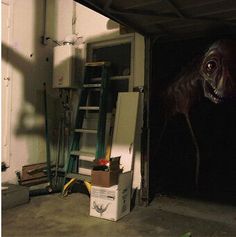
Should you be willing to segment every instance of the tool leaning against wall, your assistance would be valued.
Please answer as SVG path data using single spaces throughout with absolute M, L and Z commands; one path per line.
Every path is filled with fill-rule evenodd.
M 58 174 L 58 168 L 57 159 L 52 159 L 51 152 L 51 148 L 52 148 L 51 144 L 50 127 L 48 112 L 47 86 L 45 82 L 43 84 L 43 103 L 44 113 L 45 141 L 46 153 L 45 162 L 38 163 L 26 165 L 22 167 L 22 171 L 16 171 L 17 178 L 20 185 L 29 187 L 31 196 L 54 193 L 59 191 L 58 185 L 55 181 L 54 177 Z M 45 184 L 39 188 L 35 185 L 40 185 Z
M 22 167 L 22 171 L 17 171 L 16 174 L 18 179 L 18 183 L 23 186 L 32 187 L 30 191 L 30 196 L 34 196 L 38 195 L 49 194 L 61 191 L 61 187 L 63 184 L 64 170 L 65 160 L 68 154 L 69 149 L 70 137 L 71 115 L 72 108 L 71 104 L 72 98 L 72 89 L 59 89 L 59 95 L 60 103 L 58 124 L 57 141 L 57 150 L 55 158 L 51 156 L 52 146 L 50 139 L 50 125 L 48 115 L 48 107 L 47 94 L 46 83 L 43 83 L 43 101 L 44 109 L 45 131 L 46 161 L 41 163 L 26 165 Z M 33 186 L 46 184 L 46 186 L 38 188 Z

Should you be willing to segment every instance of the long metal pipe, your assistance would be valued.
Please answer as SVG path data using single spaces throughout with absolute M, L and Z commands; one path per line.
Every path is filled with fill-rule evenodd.
M 44 87 L 44 110 L 45 126 L 45 131 L 46 147 L 46 153 L 47 169 L 47 175 L 50 187 L 51 186 L 52 186 L 51 168 L 51 164 L 50 147 L 50 142 L 48 130 L 48 120 L 47 103 L 47 97 L 46 88 L 46 84 L 45 81 L 43 85 Z

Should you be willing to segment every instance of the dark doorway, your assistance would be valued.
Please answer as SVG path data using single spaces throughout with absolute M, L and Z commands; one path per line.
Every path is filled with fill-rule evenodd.
M 177 115 L 168 121 L 165 131 L 161 139 L 160 136 L 164 123 L 162 115 L 162 109 L 165 109 L 160 102 L 158 94 L 170 84 L 177 79 L 178 73 L 190 62 L 195 58 L 201 56 L 208 47 L 215 39 L 194 39 L 172 42 L 156 42 L 152 48 L 152 79 L 150 83 L 150 187 L 151 195 L 160 194 L 165 194 L 178 195 L 192 197 L 198 197 L 215 201 L 221 201 L 234 202 L 236 194 L 236 141 L 235 137 L 236 131 L 236 102 L 230 102 L 220 105 L 213 104 L 208 99 L 204 98 L 191 109 L 190 116 L 194 131 L 196 135 L 200 149 L 200 164 L 199 185 L 197 190 L 194 182 L 195 174 L 196 155 L 195 150 L 186 121 L 182 115 Z

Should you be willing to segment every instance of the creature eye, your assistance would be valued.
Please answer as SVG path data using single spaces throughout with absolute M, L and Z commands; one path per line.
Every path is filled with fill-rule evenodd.
M 217 66 L 216 62 L 212 60 L 211 60 L 207 62 L 206 65 L 206 70 L 209 74 L 210 73 L 214 72 Z

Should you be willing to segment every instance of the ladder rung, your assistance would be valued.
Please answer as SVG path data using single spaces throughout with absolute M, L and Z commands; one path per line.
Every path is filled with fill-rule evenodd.
M 79 172 L 77 173 L 84 175 L 91 176 L 92 169 L 90 169 L 79 167 L 78 171 L 79 169 Z
M 75 132 L 86 133 L 96 134 L 97 132 L 97 130 L 93 129 L 75 129 Z
M 105 61 L 101 62 L 89 62 L 85 63 L 85 66 L 97 67 L 98 66 L 104 66 L 102 65 L 109 66 L 110 64 L 110 62 L 106 62 Z
M 70 155 L 80 156 L 79 159 L 85 161 L 89 161 L 93 162 L 95 159 L 95 154 L 93 153 L 80 151 L 78 150 L 79 151 L 74 150 L 76 151 L 72 151 L 71 150 Z
M 75 151 L 71 151 L 71 153 L 69 154 L 74 155 L 80 156 L 79 155 L 83 156 L 87 156 L 94 157 L 95 155 L 95 153 L 83 151 L 77 150 L 73 150 Z
M 89 79 L 93 82 L 101 82 L 102 78 L 100 77 L 94 77 Z
M 82 110 L 99 110 L 99 107 L 97 106 L 80 106 L 79 109 Z
M 101 83 L 95 83 L 97 84 L 93 83 L 95 84 L 85 84 L 84 83 L 83 88 L 97 88 L 101 87 Z
M 89 175 L 85 175 L 74 173 L 68 173 L 66 176 L 66 178 L 75 178 L 79 180 L 91 182 L 91 176 Z
M 95 154 L 93 157 L 89 156 L 86 156 L 80 155 L 80 158 L 78 158 L 82 161 L 94 162 L 95 158 Z

